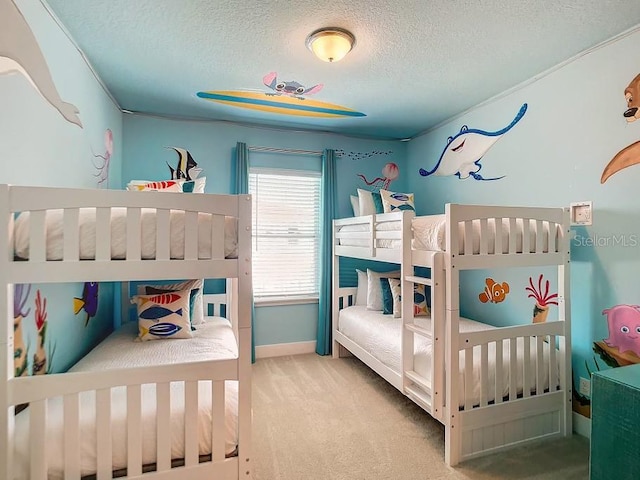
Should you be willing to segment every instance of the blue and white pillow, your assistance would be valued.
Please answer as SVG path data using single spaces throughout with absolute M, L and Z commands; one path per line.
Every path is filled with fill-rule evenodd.
M 385 190 L 380 190 L 384 212 L 388 213 L 400 210 L 410 210 L 415 212 L 414 193 L 407 193 L 393 192 Z
M 137 305 L 138 325 L 139 332 L 138 339 L 143 341 L 169 339 L 192 338 L 190 315 L 191 290 L 183 290 L 181 291 L 169 292 L 154 294 L 133 296 L 131 301 Z

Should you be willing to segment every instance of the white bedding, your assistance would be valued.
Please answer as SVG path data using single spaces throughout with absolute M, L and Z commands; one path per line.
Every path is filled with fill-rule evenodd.
M 367 310 L 366 306 L 351 306 L 340 311 L 339 320 L 339 331 L 352 340 L 388 367 L 397 372 L 401 370 L 400 344 L 402 336 L 402 319 L 383 314 L 379 311 Z M 480 404 L 480 349 L 476 346 L 474 353 L 473 391 L 465 392 L 464 381 L 464 353 L 460 351 L 460 374 L 459 378 L 460 406 L 464 406 L 467 396 L 473 405 Z M 432 344 L 430 340 L 420 335 L 414 335 L 414 369 L 417 373 L 430 381 L 431 377 Z M 508 365 L 509 347 L 508 341 L 503 343 L 503 397 L 509 394 L 509 370 Z M 523 338 L 518 338 L 517 394 L 523 392 Z M 460 318 L 460 332 L 490 330 L 494 327 L 471 320 Z M 488 347 L 489 366 L 488 371 L 488 385 L 495 385 L 495 342 Z M 548 344 L 544 343 L 544 363 L 545 367 L 544 386 L 548 387 L 549 376 L 548 361 Z M 415 317 L 415 323 L 424 328 L 431 330 L 431 317 Z M 495 400 L 495 388 L 489 388 L 488 401 Z M 535 359 L 536 346 L 533 340 L 530 346 L 532 359 Z M 532 381 L 529 387 L 531 392 L 535 392 L 535 379 L 532 373 Z
M 62 260 L 64 244 L 63 231 L 63 209 L 46 211 L 46 260 Z M 96 210 L 92 208 L 80 208 L 79 213 L 79 234 L 80 260 L 95 259 L 96 245 Z M 126 208 L 111 208 L 111 259 L 126 259 Z M 141 209 L 141 251 L 143 259 L 154 259 L 156 252 L 156 209 Z M 171 211 L 170 213 L 170 258 L 175 259 L 184 259 L 185 211 Z M 14 229 L 14 240 L 15 254 L 18 258 L 29 259 L 29 212 L 23 212 L 16 218 Z M 200 213 L 198 217 L 198 255 L 200 259 L 210 258 L 212 244 L 211 215 Z M 225 217 L 224 254 L 226 258 L 237 258 L 237 220 L 233 217 Z M 214 251 L 222 246 L 214 246 Z
M 139 367 L 207 360 L 237 358 L 237 349 L 234 335 L 229 322 L 221 317 L 206 317 L 206 323 L 197 326 L 192 339 L 161 340 L 135 343 L 138 322 L 131 322 L 113 333 L 73 367 L 70 371 L 97 371 L 130 367 Z M 48 400 L 48 422 L 47 438 L 49 479 L 63 479 L 63 406 L 60 397 Z M 81 418 L 81 475 L 88 475 L 96 472 L 95 394 L 91 392 L 80 394 Z M 123 386 L 112 389 L 112 430 L 113 470 L 126 467 L 126 390 Z M 142 416 L 143 464 L 155 463 L 156 428 L 155 409 L 155 385 L 142 385 Z M 173 382 L 171 386 L 171 407 L 172 459 L 184 458 L 184 384 Z M 211 382 L 199 382 L 198 442 L 200 455 L 211 454 Z M 29 479 L 28 471 L 29 408 L 16 416 L 15 454 L 17 480 Z M 225 391 L 225 423 L 226 427 L 225 454 L 231 454 L 237 447 L 237 381 L 227 381 Z
M 446 251 L 446 215 L 430 215 L 428 216 L 417 216 L 412 219 L 412 230 L 413 234 L 412 247 L 417 250 L 438 251 Z M 479 253 L 480 247 L 480 220 L 472 221 L 473 254 Z M 488 219 L 488 253 L 494 253 L 495 223 L 494 219 Z M 340 241 L 340 245 L 351 246 L 369 246 L 369 240 L 360 238 L 356 239 L 342 237 Z M 517 230 L 516 239 L 516 249 L 517 253 L 522 253 L 523 227 L 523 221 L 519 218 L 516 223 Z M 377 231 L 400 231 L 400 221 L 378 223 L 376 227 Z M 509 219 L 503 219 L 502 237 L 503 253 L 508 253 L 509 243 L 509 237 L 507 232 L 509 227 Z M 340 228 L 340 232 L 366 232 L 370 229 L 368 224 L 358 224 L 356 225 L 345 225 Z M 376 246 L 380 248 L 401 248 L 401 240 L 378 239 Z M 536 244 L 536 221 L 530 221 L 530 243 L 532 250 Z M 543 240 L 543 250 L 548 252 L 549 238 L 549 225 L 544 223 Z M 464 253 L 464 224 L 459 225 L 459 253 Z

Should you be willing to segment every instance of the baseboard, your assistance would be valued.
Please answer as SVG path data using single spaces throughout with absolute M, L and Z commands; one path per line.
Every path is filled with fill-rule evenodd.
M 312 353 L 316 351 L 316 341 L 308 341 L 304 342 L 299 342 L 278 344 L 255 346 L 255 355 L 256 359 L 265 358 Z
M 572 419 L 573 423 L 573 431 L 578 434 L 582 436 L 590 439 L 591 431 L 591 419 L 583 416 L 575 412 L 571 412 L 573 413 Z

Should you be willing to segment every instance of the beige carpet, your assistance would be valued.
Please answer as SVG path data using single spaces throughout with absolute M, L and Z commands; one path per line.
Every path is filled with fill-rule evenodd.
M 541 443 L 466 462 L 455 468 L 447 467 L 444 462 L 444 430 L 440 424 L 355 358 L 333 359 L 312 354 L 257 360 L 253 372 L 253 452 L 254 480 L 357 480 L 396 479 L 401 480 L 520 479 L 545 480 L 549 479 L 578 480 L 588 479 L 588 440 L 578 436 L 557 441 Z

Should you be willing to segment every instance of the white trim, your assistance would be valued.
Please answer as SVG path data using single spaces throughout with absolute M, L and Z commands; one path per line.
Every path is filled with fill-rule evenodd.
M 303 342 L 298 342 L 266 345 L 255 346 L 255 359 L 278 357 L 292 355 L 296 355 L 314 353 L 316 349 L 316 341 L 307 341 Z
M 573 431 L 579 435 L 589 439 L 591 438 L 591 419 L 584 416 L 578 413 L 573 412 Z
M 280 296 L 278 297 L 270 297 L 254 298 L 254 303 L 256 307 L 273 306 L 284 306 L 288 305 L 309 304 L 319 304 L 318 296 L 308 296 L 292 297 Z

